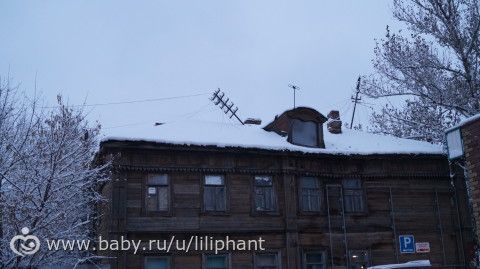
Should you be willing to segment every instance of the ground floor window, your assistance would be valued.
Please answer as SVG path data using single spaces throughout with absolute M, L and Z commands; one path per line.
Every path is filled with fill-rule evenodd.
M 261 254 L 256 254 L 254 260 L 254 265 L 255 269 L 280 269 L 280 261 L 279 254 L 277 253 L 263 253 Z
M 144 269 L 170 269 L 170 258 L 168 257 L 147 257 L 145 258 Z
M 325 252 L 321 251 L 305 251 L 303 257 L 303 269 L 322 269 L 326 268 L 326 258 Z
M 205 255 L 204 258 L 204 267 L 202 268 L 209 269 L 228 269 L 230 268 L 229 263 L 228 254 L 221 254 L 217 255 Z
M 369 265 L 370 267 L 369 260 L 370 262 L 369 255 L 369 251 L 365 250 L 350 250 L 349 253 L 349 261 L 350 269 L 366 269 Z

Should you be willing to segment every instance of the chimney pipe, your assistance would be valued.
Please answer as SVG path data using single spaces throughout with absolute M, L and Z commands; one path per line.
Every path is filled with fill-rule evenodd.
M 327 128 L 330 133 L 334 134 L 338 134 L 342 133 L 342 128 L 341 130 L 342 125 L 342 121 L 340 119 L 340 114 L 338 110 L 333 110 L 329 112 L 327 116 L 328 119 L 327 124 Z
M 244 122 L 244 124 L 255 125 L 261 125 L 261 121 L 262 123 L 261 119 L 255 118 L 247 118 Z

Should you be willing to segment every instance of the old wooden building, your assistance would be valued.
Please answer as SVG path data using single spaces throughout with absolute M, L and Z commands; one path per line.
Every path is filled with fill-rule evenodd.
M 443 268 L 464 268 L 469 258 L 472 241 L 472 231 L 466 201 L 466 191 L 461 177 L 451 179 L 447 158 L 440 147 L 423 142 L 371 134 L 342 128 L 338 112 L 332 112 L 326 117 L 311 108 L 298 108 L 282 113 L 266 126 L 203 122 L 180 122 L 162 125 L 106 138 L 101 144 L 100 155 L 103 160 L 113 160 L 114 179 L 103 187 L 103 192 L 110 202 L 101 210 L 105 214 L 98 230 L 103 238 L 116 239 L 142 240 L 140 251 L 107 251 L 100 254 L 115 257 L 107 260 L 113 268 L 159 268 L 194 269 L 226 268 L 235 269 L 265 269 L 364 268 L 371 265 L 426 259 Z M 193 236 L 220 239 L 228 237 L 234 240 L 264 240 L 264 249 L 251 250 L 231 249 L 217 252 L 200 249 L 162 251 L 148 247 L 150 240 L 169 241 L 173 237 L 188 241 Z M 421 243 L 417 249 L 414 243 Z

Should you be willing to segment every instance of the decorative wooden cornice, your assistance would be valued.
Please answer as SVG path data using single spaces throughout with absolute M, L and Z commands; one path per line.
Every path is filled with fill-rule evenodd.
M 446 174 L 433 172 L 404 172 L 400 173 L 394 172 L 385 172 L 371 173 L 359 172 L 355 173 L 347 172 L 340 172 L 336 173 L 316 171 L 307 171 L 289 168 L 285 169 L 257 169 L 249 168 L 227 167 L 201 167 L 171 166 L 173 167 L 157 166 L 129 165 L 114 165 L 113 168 L 114 172 L 132 171 L 134 172 L 155 173 L 183 172 L 192 173 L 205 173 L 228 174 L 255 174 L 274 175 L 287 174 L 292 175 L 313 176 L 329 178 L 342 178 L 346 176 L 359 176 L 365 178 L 386 178 L 390 177 L 399 178 L 425 178 L 446 179 L 450 178 Z

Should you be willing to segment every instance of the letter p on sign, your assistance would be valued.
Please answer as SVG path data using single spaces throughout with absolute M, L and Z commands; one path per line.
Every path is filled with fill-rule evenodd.
M 415 253 L 415 240 L 413 235 L 400 235 L 399 237 L 400 253 L 402 254 L 411 253 Z

